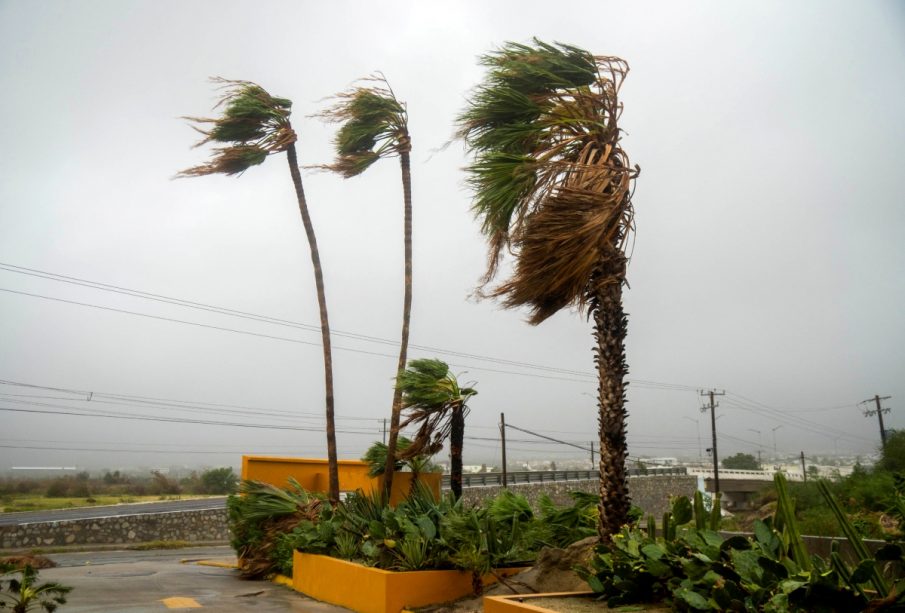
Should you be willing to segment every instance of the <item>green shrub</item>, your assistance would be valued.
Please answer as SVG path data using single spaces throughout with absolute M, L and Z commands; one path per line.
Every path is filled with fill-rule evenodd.
M 828 561 L 808 554 L 800 537 L 801 528 L 795 514 L 795 502 L 782 475 L 776 475 L 777 509 L 773 518 L 755 522 L 753 538 L 737 536 L 726 539 L 712 528 L 702 528 L 702 505 L 696 500 L 694 506 L 695 526 L 676 526 L 687 514 L 688 500 L 676 499 L 671 513 L 666 514 L 660 538 L 655 537 L 651 518 L 647 532 L 628 527 L 601 546 L 589 566 L 579 572 L 610 606 L 664 601 L 676 610 L 749 611 L 859 611 L 867 609 L 901 610 L 905 603 L 902 545 L 891 543 L 871 556 L 825 482 L 817 482 L 816 489 L 856 554 L 851 565 L 835 549 Z
M 473 573 L 475 590 L 480 590 L 482 576 L 492 568 L 532 562 L 541 547 L 548 544 L 562 546 L 596 533 L 596 496 L 573 493 L 574 505 L 558 508 L 548 500 L 543 502 L 541 514 L 536 516 L 523 496 L 506 491 L 482 506 L 468 508 L 448 495 L 436 500 L 429 488 L 418 482 L 408 497 L 394 508 L 389 506 L 381 491 L 366 496 L 360 492 L 351 494 L 334 508 L 295 484 L 287 491 L 260 483 L 242 482 L 239 495 L 228 498 L 228 510 L 233 546 L 239 555 L 240 569 L 245 576 L 261 576 L 276 572 L 290 574 L 294 550 L 328 555 L 390 570 L 446 569 L 459 568 Z

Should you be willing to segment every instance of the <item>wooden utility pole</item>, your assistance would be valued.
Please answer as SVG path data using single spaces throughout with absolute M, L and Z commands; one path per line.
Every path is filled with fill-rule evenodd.
M 591 441 L 590 444 L 591 470 L 593 471 L 594 470 L 595 462 L 595 458 L 594 441 Z
M 872 416 L 875 414 L 878 416 L 882 447 L 885 448 L 886 442 L 886 433 L 882 416 L 883 413 L 890 413 L 890 408 L 882 408 L 881 403 L 882 400 L 886 400 L 891 398 L 891 396 L 880 397 L 878 394 L 873 397 L 875 398 L 862 401 L 861 405 L 874 401 L 877 409 L 865 410 L 863 414 L 867 417 Z
M 383 421 L 382 435 L 383 433 L 383 444 L 386 444 L 387 430 L 387 419 L 383 417 L 382 423 Z
M 700 391 L 701 396 L 709 396 L 709 407 L 711 417 L 712 433 L 712 451 L 714 475 L 714 493 L 720 493 L 718 461 L 717 442 L 715 408 L 719 405 L 714 401 L 714 396 L 721 395 L 725 395 L 725 391 L 718 392 L 713 389 L 708 392 Z M 708 408 L 705 406 L 700 410 L 704 413 Z
M 506 454 L 505 423 L 505 415 L 501 411 L 500 418 L 500 426 L 499 424 L 502 450 L 502 484 L 504 488 L 508 487 L 507 461 Z
M 807 483 L 807 475 L 805 461 L 805 456 L 802 450 L 800 453 L 800 458 L 804 483 Z

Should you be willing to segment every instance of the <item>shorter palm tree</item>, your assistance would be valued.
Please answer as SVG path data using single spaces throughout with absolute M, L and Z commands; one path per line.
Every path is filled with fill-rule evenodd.
M 438 453 L 448 437 L 450 443 L 451 475 L 451 489 L 455 498 L 460 498 L 462 493 L 462 458 L 465 418 L 468 412 L 467 401 L 478 392 L 471 387 L 461 387 L 445 362 L 435 359 L 416 359 L 409 362 L 409 367 L 397 377 L 397 385 L 402 395 L 402 411 L 404 418 L 400 424 L 400 429 L 417 424 L 418 429 L 409 447 L 396 456 L 402 460 L 419 455 L 429 456 Z

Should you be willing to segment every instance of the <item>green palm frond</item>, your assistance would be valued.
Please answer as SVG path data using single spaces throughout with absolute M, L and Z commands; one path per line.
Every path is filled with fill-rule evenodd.
M 630 184 L 639 171 L 631 166 L 619 143 L 622 134 L 616 124 L 622 108 L 617 95 L 629 66 L 619 58 L 594 56 L 581 48 L 562 44 L 548 44 L 535 39 L 531 45 L 509 43 L 480 59 L 488 71 L 458 119 L 458 134 L 474 158 L 468 169 L 468 182 L 474 193 L 473 209 L 490 244 L 485 286 L 495 276 L 500 259 L 508 249 L 517 256 L 514 276 L 486 294 L 502 298 L 506 307 L 529 306 L 532 310 L 531 323 L 539 323 L 565 306 L 585 306 L 592 286 L 623 281 L 625 243 L 633 227 Z
M 460 409 L 467 414 L 467 401 L 478 392 L 470 387 L 461 387 L 445 362 L 435 359 L 417 359 L 409 361 L 409 367 L 397 377 L 397 386 L 402 390 L 403 414 L 404 418 L 400 424 L 400 429 L 417 424 L 418 429 L 408 448 L 396 456 L 403 460 L 415 456 L 436 454 L 442 447 L 444 442 L 450 435 L 453 410 Z
M 213 78 L 213 82 L 219 84 L 224 93 L 215 108 L 223 108 L 222 113 L 218 118 L 185 117 L 203 137 L 194 147 L 215 143 L 225 146 L 215 147 L 210 162 L 181 171 L 176 177 L 203 176 L 213 174 L 239 175 L 249 168 L 262 163 L 268 155 L 281 152 L 296 141 L 297 137 L 290 123 L 292 101 L 273 96 L 261 87 L 251 82 Z
M 379 74 L 366 79 L 374 84 L 366 87 L 358 86 L 336 96 L 337 101 L 335 105 L 321 113 L 320 117 L 327 121 L 341 124 L 334 139 L 336 154 L 335 162 L 324 167 L 347 178 L 358 176 L 380 158 L 410 151 L 411 145 L 407 122 L 407 113 L 404 103 L 399 102 L 384 77 Z
M 384 443 L 378 441 L 371 445 L 362 457 L 361 460 L 367 463 L 369 467 L 368 476 L 372 477 L 376 477 L 384 474 L 386 465 L 388 446 Z M 405 437 L 399 436 L 397 443 L 397 452 L 405 451 L 411 444 L 411 440 Z M 395 468 L 398 472 L 403 466 L 403 461 L 396 461 Z

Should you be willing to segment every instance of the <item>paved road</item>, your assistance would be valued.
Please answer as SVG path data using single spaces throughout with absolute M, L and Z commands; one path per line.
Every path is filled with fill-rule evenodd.
M 201 559 L 234 560 L 234 553 L 228 547 L 205 547 L 176 550 L 67 553 L 49 555 L 60 567 L 40 570 L 39 581 L 55 581 L 74 588 L 61 610 L 71 613 L 142 613 L 205 608 L 222 613 L 250 612 L 261 613 L 351 613 L 345 609 L 310 599 L 288 588 L 264 581 L 242 581 L 233 569 L 198 565 L 192 561 Z
M 93 518 L 197 510 L 225 508 L 226 497 L 216 497 L 212 498 L 114 505 L 43 511 L 4 513 L 0 514 L 0 526 L 48 522 L 64 520 L 89 519 Z

